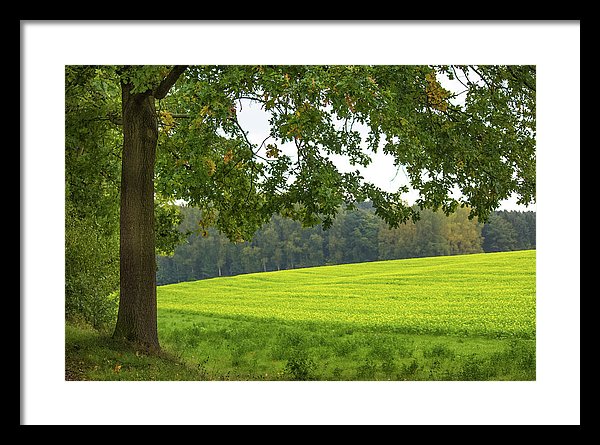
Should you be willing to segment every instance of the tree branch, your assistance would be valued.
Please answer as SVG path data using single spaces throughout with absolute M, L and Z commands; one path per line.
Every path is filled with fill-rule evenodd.
M 488 88 L 488 89 L 493 90 L 494 88 L 488 81 L 481 73 L 479 70 L 478 70 L 473 66 L 471 66 L 471 68 L 484 82 Z
M 519 78 L 515 73 L 510 65 L 506 65 L 508 71 L 516 81 L 519 81 L 523 83 L 526 87 L 535 92 L 536 90 L 535 86 L 533 86 L 523 78 Z
M 92 120 L 98 121 L 99 120 L 104 120 L 109 121 L 115 125 L 119 126 L 122 125 L 122 117 L 115 114 L 110 114 L 106 117 L 102 117 L 91 119 L 90 118 L 90 122 Z M 182 114 L 172 113 L 171 116 L 176 119 L 186 119 L 194 117 L 188 114 Z
M 252 154 L 252 157 L 257 157 L 264 160 L 268 162 L 272 162 L 272 160 L 263 157 L 257 154 L 268 139 L 272 137 L 271 135 L 268 135 L 262 142 L 254 152 L 252 143 L 248 140 L 247 136 L 240 124 L 236 115 L 233 120 L 243 137 L 246 143 Z M 239 162 L 234 165 L 235 168 Z
M 161 82 L 157 88 L 153 92 L 153 96 L 157 99 L 163 99 L 177 80 L 183 73 L 187 69 L 187 65 L 176 65 L 169 73 Z
M 451 65 L 452 70 L 454 74 L 455 79 L 457 79 L 466 89 L 467 92 L 469 89 L 469 87 L 463 82 L 462 81 L 459 77 L 454 66 L 455 65 Z

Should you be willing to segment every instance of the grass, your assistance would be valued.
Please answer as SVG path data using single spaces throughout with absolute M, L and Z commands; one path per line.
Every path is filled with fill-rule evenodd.
M 86 379 L 203 380 L 535 380 L 535 251 L 509 252 L 400 260 L 332 266 L 225 277 L 158 287 L 158 318 L 160 342 L 169 357 L 141 357 L 113 345 L 104 346 L 107 339 L 80 332 L 67 332 L 67 350 L 78 335 L 81 348 L 90 347 L 82 377 Z M 91 352 L 105 347 L 105 352 Z
M 193 368 L 168 352 L 164 352 L 159 355 L 148 355 L 137 350 L 127 343 L 113 340 L 109 333 L 96 330 L 89 326 L 78 324 L 67 324 L 65 328 L 65 380 L 122 380 L 126 381 L 145 380 L 183 380 L 187 381 L 198 379 L 198 374 Z

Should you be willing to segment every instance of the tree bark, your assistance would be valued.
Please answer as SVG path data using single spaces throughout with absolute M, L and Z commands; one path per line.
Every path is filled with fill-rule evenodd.
M 158 125 L 155 106 L 155 99 L 150 91 L 131 94 L 132 84 L 122 83 L 122 107 L 123 141 L 120 208 L 120 298 L 117 321 L 113 337 L 127 339 L 149 350 L 160 351 L 157 329 L 157 319 L 154 196 L 154 172 L 158 132 Z

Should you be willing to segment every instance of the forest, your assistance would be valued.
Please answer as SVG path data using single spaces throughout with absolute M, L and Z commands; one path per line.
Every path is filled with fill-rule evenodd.
M 424 210 L 416 223 L 410 222 L 391 229 L 376 215 L 370 202 L 363 202 L 352 211 L 340 211 L 329 230 L 323 230 L 322 226 L 302 227 L 301 223 L 275 215 L 256 234 L 251 242 L 233 243 L 215 229 L 205 229 L 200 226 L 201 211 L 188 207 L 180 207 L 184 217 L 180 225 L 180 232 L 187 236 L 186 242 L 176 248 L 174 255 L 157 255 L 157 285 L 179 282 L 265 271 L 283 270 L 306 267 L 396 259 L 532 249 L 536 248 L 536 214 L 532 211 L 499 210 L 491 214 L 488 222 L 484 224 L 468 218 L 468 208 L 460 208 L 453 214 L 447 217 L 441 212 Z

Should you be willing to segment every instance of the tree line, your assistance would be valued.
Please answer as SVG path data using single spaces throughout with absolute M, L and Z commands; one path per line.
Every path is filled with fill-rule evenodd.
M 340 211 L 329 230 L 323 230 L 322 226 L 302 227 L 300 222 L 276 215 L 256 233 L 251 242 L 234 243 L 214 229 L 204 229 L 198 224 L 202 219 L 201 211 L 187 207 L 180 208 L 184 216 L 180 226 L 181 234 L 187 234 L 187 241 L 176 248 L 172 256 L 157 256 L 157 285 L 247 273 L 380 260 L 530 249 L 536 249 L 536 213 L 531 211 L 496 211 L 491 214 L 488 222 L 484 224 L 468 218 L 469 212 L 468 208 L 460 208 L 449 216 L 430 210 L 423 210 L 419 220 L 391 228 L 376 214 L 370 202 L 364 202 L 351 211 Z

